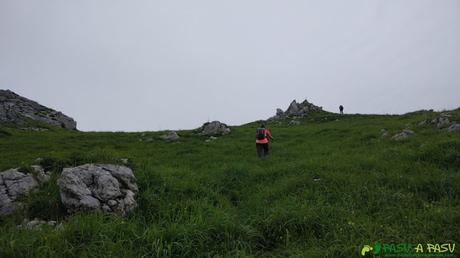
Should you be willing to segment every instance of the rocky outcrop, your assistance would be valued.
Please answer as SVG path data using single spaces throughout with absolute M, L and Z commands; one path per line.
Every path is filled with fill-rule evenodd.
M 432 119 L 426 119 L 419 122 L 418 123 L 417 125 L 420 126 L 425 126 L 429 125 L 433 126 L 437 128 L 442 128 L 447 127 L 450 123 L 450 119 L 449 121 L 450 114 L 446 113 L 440 113 L 439 116 Z
M 450 115 L 446 113 L 441 113 L 439 116 L 434 119 L 430 121 L 430 123 L 438 128 L 442 128 L 448 125 L 449 125 L 450 121 L 449 120 Z
M 62 113 L 41 105 L 36 102 L 20 96 L 9 90 L 0 90 L 0 123 L 11 123 L 19 125 L 27 124 L 28 119 L 44 123 L 55 126 L 68 129 L 76 129 L 76 122 L 71 118 Z
M 28 173 L 21 172 L 17 169 L 10 169 L 0 173 L 0 215 L 7 215 L 12 213 L 22 206 L 22 203 L 16 201 L 21 196 L 27 193 L 39 185 L 37 181 L 32 174 Z
M 225 124 L 218 121 L 214 121 L 212 122 L 208 122 L 204 124 L 198 130 L 201 135 L 210 136 L 219 136 L 229 134 L 231 131 L 231 129 Z
M 284 115 L 284 111 L 282 109 L 278 108 L 276 110 L 276 116 L 283 116 Z
M 108 164 L 86 164 L 81 166 L 70 168 L 65 168 L 58 180 L 58 185 L 60 189 L 61 200 L 69 213 L 73 213 L 82 210 L 100 210 L 106 212 L 117 213 L 124 216 L 133 211 L 137 204 L 135 200 L 135 196 L 138 191 L 138 187 L 132 170 L 128 167 Z
M 284 113 L 282 109 L 278 108 L 274 117 L 270 118 L 270 120 L 274 120 L 281 119 L 288 117 L 296 116 L 297 117 L 304 117 L 311 113 L 315 112 L 319 112 L 322 111 L 322 107 L 319 107 L 305 100 L 301 103 L 297 103 L 294 99 L 290 104 L 287 110 Z

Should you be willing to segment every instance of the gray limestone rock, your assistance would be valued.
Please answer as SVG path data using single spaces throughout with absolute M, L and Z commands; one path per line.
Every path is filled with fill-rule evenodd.
M 282 110 L 278 108 L 276 112 L 276 115 L 270 118 L 269 120 L 275 120 L 282 119 L 286 117 L 304 117 L 311 113 L 318 112 L 322 111 L 322 107 L 319 107 L 305 100 L 301 103 L 297 103 L 296 100 L 293 100 L 285 112 Z
M 28 174 L 21 172 L 17 169 L 10 169 L 0 173 L 0 215 L 7 215 L 13 213 L 17 209 L 23 205 L 16 201 L 19 197 L 27 193 L 38 186 L 38 182 L 33 176 L 32 174 Z
M 460 132 L 460 124 L 455 123 L 453 124 L 450 126 L 449 125 L 448 132 L 452 133 L 456 132 Z
M 402 132 L 397 134 L 392 137 L 393 140 L 397 140 L 398 141 L 406 139 L 411 135 L 415 133 L 413 131 L 408 129 L 404 129 Z
M 35 121 L 41 122 L 58 127 L 69 129 L 76 129 L 76 122 L 71 118 L 62 113 L 41 105 L 38 103 L 18 95 L 10 90 L 0 90 L 0 122 L 11 123 L 18 125 L 25 125 L 29 119 Z M 31 128 L 23 128 L 23 130 L 34 131 L 44 131 L 48 129 L 33 127 Z
M 448 126 L 450 122 L 449 119 L 450 115 L 447 113 L 441 113 L 439 116 L 431 120 L 430 123 L 438 128 L 442 128 Z
M 127 167 L 109 164 L 86 164 L 81 166 L 64 169 L 58 182 L 62 202 L 70 214 L 82 210 L 101 210 L 105 212 L 110 212 L 117 213 L 124 216 L 131 212 L 137 205 L 135 199 L 135 195 L 138 191 L 138 187 L 136 183 L 136 179 L 131 169 Z
M 180 137 L 175 131 L 171 131 L 161 137 L 163 140 L 170 141 L 176 141 L 180 139 Z
M 229 134 L 231 131 L 231 129 L 225 124 L 218 121 L 215 121 L 211 122 L 204 123 L 203 126 L 198 129 L 201 135 L 210 136 L 219 136 Z

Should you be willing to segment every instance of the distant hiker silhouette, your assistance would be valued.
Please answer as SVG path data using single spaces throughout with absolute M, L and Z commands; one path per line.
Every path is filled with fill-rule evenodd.
M 270 132 L 267 128 L 266 129 L 264 123 L 260 126 L 261 127 L 256 129 L 256 148 L 257 154 L 259 158 L 263 158 L 267 155 L 268 155 L 269 150 L 269 146 L 268 145 L 269 141 L 273 139 L 273 138 L 270 133 Z
M 343 114 L 344 107 L 341 105 L 339 106 L 340 114 Z

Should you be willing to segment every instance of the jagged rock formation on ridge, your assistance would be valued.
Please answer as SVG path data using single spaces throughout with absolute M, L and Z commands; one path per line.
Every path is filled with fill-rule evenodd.
M 323 111 L 322 107 L 317 106 L 305 100 L 301 103 L 297 103 L 296 100 L 293 100 L 286 111 L 281 110 L 283 109 L 278 108 L 276 112 L 276 115 L 270 118 L 270 120 L 274 120 L 281 119 L 292 116 L 302 117 L 306 116 L 311 113 L 315 112 L 319 112 Z
M 28 119 L 67 129 L 76 129 L 76 121 L 60 112 L 54 110 L 19 95 L 9 90 L 0 90 L 0 123 L 12 123 L 18 125 L 22 125 L 27 124 Z

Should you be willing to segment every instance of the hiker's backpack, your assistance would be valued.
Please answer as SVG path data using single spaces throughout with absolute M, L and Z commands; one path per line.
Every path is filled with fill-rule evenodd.
M 259 128 L 257 129 L 256 130 L 256 139 L 258 140 L 262 140 L 266 138 L 265 131 L 265 129 L 263 128 Z

